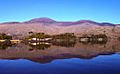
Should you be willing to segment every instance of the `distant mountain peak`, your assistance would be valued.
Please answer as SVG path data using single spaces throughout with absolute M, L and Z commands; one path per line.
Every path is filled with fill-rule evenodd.
M 64 27 L 65 26 L 74 25 L 79 25 L 84 23 L 93 24 L 101 24 L 90 20 L 78 20 L 80 21 L 72 22 L 63 22 Z
M 96 21 L 86 20 L 81 20 L 76 22 L 80 24 L 84 23 L 88 23 L 95 24 L 101 26 L 115 26 L 115 24 L 105 22 L 101 23 L 95 22 Z
M 31 19 L 30 21 L 24 22 L 27 23 L 52 23 L 57 22 L 55 20 L 45 17 L 41 17 L 43 18 L 39 18 Z
M 81 20 L 76 22 L 81 23 L 88 23 L 99 24 L 97 22 L 89 20 Z
M 5 23 L 1 23 L 4 24 L 19 24 L 21 22 L 3 22 Z
M 101 23 L 102 25 L 111 26 L 116 26 L 116 24 L 114 24 L 110 23 L 105 22 Z

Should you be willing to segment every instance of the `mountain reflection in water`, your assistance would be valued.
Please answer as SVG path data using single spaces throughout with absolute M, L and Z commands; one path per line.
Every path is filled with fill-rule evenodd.
M 111 41 L 96 43 L 92 43 L 88 42 L 90 43 L 73 42 L 51 42 L 53 43 L 45 42 L 29 43 L 24 43 L 14 44 L 8 47 L 6 46 L 4 50 L 2 47 L 6 45 L 1 44 L 0 45 L 0 59 L 26 59 L 36 62 L 44 63 L 48 63 L 56 59 L 74 58 L 90 59 L 95 57 L 99 55 L 108 55 L 116 53 L 119 53 L 120 51 L 120 45 L 119 47 L 120 41 L 110 40 Z

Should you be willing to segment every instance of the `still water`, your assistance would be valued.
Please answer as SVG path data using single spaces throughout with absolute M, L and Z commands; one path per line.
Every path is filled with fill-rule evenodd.
M 52 43 L 54 44 L 48 43 L 33 43 L 27 44 L 23 43 L 15 44 L 11 46 L 5 47 L 7 46 L 1 46 L 0 49 L 0 74 L 120 74 L 120 53 L 119 55 L 120 49 L 120 41 L 109 41 L 109 42 L 101 44 L 97 43 L 96 44 L 86 43 L 80 43 L 80 42 L 67 44 L 61 43 Z

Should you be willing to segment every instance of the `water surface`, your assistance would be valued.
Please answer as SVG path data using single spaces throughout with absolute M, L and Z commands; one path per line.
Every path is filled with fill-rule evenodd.
M 21 43 L 10 46 L 7 47 L 3 49 L 2 47 L 0 50 L 0 74 L 120 74 L 120 56 L 119 54 L 120 50 L 119 41 L 115 42 L 113 41 L 102 44 L 87 44 L 81 43 L 69 44 L 63 45 L 65 44 L 57 44 L 59 43 L 53 44 L 45 43 L 41 43 L 38 45 L 27 44 Z

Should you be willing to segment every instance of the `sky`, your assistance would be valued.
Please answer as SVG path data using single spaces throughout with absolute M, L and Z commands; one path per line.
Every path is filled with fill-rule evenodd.
M 5 22 L 16 21 L 21 22 L 29 20 L 35 18 L 46 17 L 51 18 L 58 21 L 71 21 L 88 20 L 92 20 L 98 22 L 108 22 L 117 24 L 120 23 L 120 0 L 0 0 L 0 22 Z

